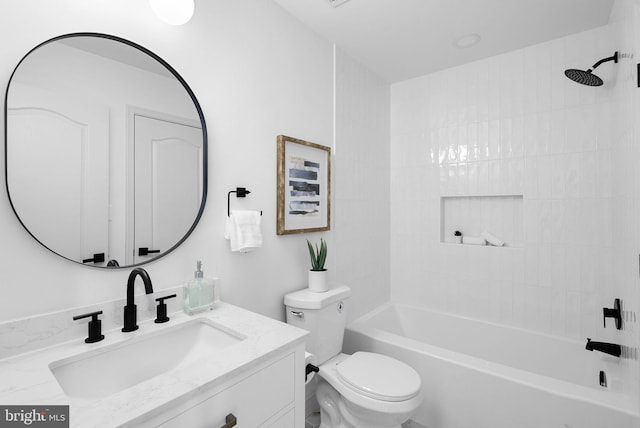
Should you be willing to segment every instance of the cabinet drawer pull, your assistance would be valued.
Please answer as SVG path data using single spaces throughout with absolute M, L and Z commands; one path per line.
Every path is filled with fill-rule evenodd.
M 231 413 L 227 415 L 225 421 L 227 423 L 220 428 L 231 428 L 236 426 L 237 424 L 237 418 Z

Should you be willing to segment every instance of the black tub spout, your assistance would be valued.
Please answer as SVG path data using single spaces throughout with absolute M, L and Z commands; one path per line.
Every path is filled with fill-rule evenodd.
M 620 357 L 621 353 L 621 346 L 617 344 L 602 342 L 591 341 L 591 339 L 587 337 L 587 341 L 585 349 L 590 351 L 594 351 L 594 350 L 602 352 L 616 357 Z

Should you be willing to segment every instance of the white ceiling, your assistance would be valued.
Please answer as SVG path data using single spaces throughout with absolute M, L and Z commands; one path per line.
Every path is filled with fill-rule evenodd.
M 170 71 L 154 58 L 127 44 L 115 42 L 111 39 L 107 38 L 90 36 L 88 37 L 72 37 L 60 39 L 59 43 L 93 54 L 147 71 L 169 78 L 174 79 L 173 75 Z
M 390 82 L 397 82 L 461 64 L 521 48 L 604 25 L 608 22 L 614 0 L 350 0 L 337 7 L 332 7 L 329 0 L 273 0 L 324 37 L 336 43 L 340 48 Z M 483 39 L 475 46 L 461 50 L 453 46 L 453 41 L 461 36 L 477 32 Z

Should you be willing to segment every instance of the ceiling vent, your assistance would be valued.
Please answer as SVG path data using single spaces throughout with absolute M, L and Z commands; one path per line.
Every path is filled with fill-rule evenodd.
M 350 0 L 329 0 L 329 2 L 334 8 L 339 6 L 345 3 Z

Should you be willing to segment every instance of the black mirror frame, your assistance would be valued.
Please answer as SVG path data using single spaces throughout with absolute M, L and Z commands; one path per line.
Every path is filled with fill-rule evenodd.
M 40 43 L 24 55 L 12 72 L 6 87 L 4 105 L 4 123 L 5 187 L 10 205 L 19 222 L 29 234 L 40 244 L 56 255 L 79 265 L 103 269 L 129 269 L 156 261 L 170 253 L 182 244 L 191 234 L 201 219 L 206 203 L 208 188 L 208 143 L 206 123 L 202 109 L 194 93 L 186 82 L 175 69 L 158 55 L 146 48 L 131 41 L 120 37 L 102 33 L 86 32 L 77 32 L 60 35 Z M 201 125 L 203 137 L 203 152 L 202 197 L 201 204 L 195 219 L 191 227 L 179 241 L 169 249 L 161 253 L 156 257 L 136 264 L 117 266 L 108 265 L 102 266 L 97 266 L 85 264 L 67 257 L 54 251 L 37 238 L 26 226 L 18 214 L 11 199 L 8 183 L 7 142 L 8 137 L 7 128 L 7 118 L 9 89 L 15 73 L 26 58 L 40 47 L 53 42 L 72 37 L 95 37 L 107 39 L 122 43 L 137 49 L 153 58 L 166 68 L 181 84 L 188 94 L 195 106 Z

